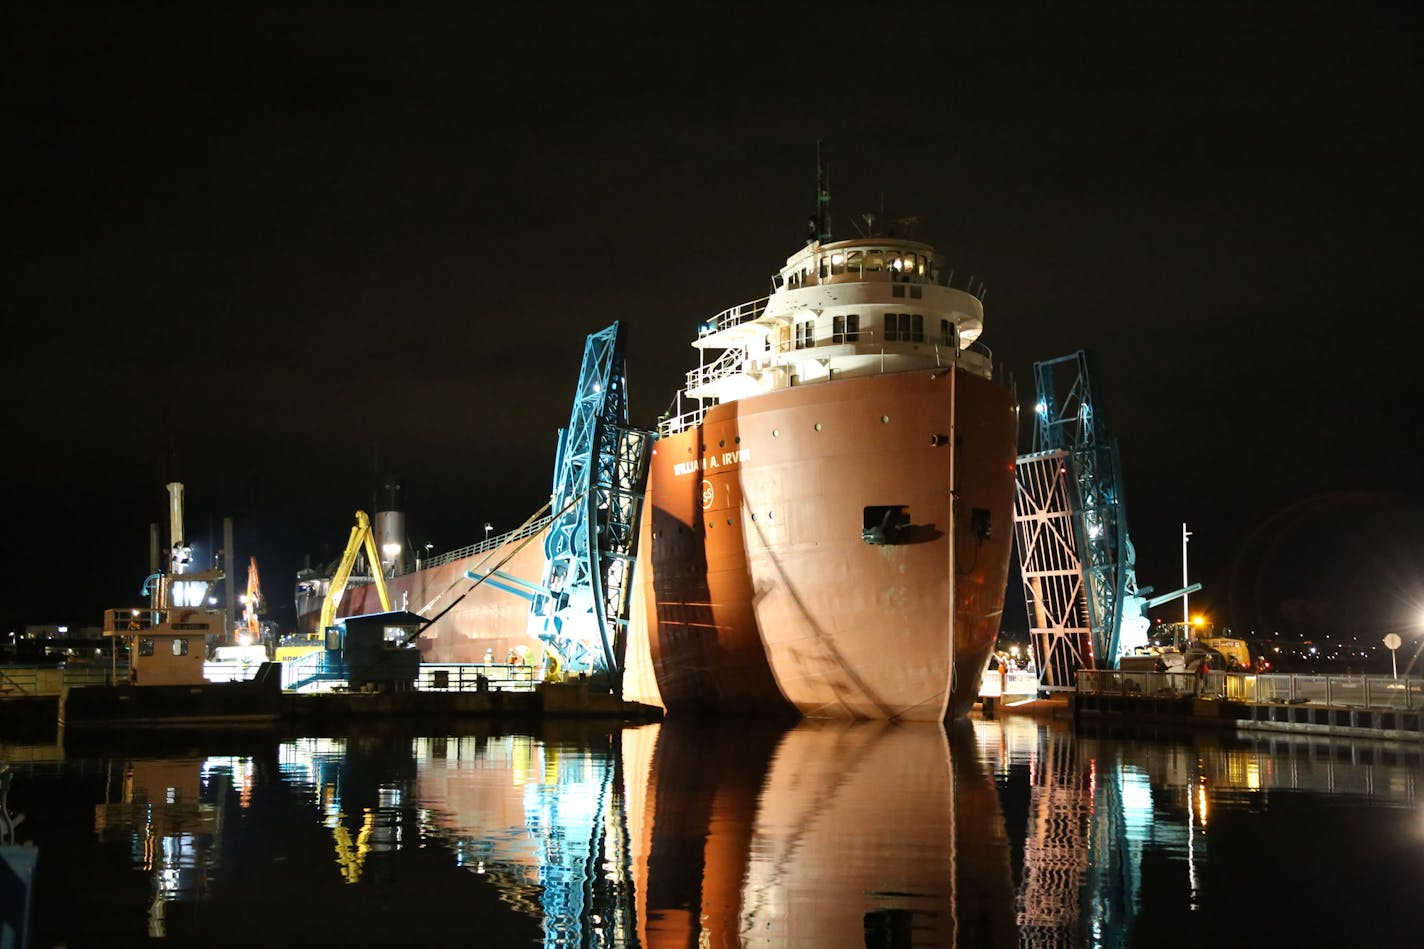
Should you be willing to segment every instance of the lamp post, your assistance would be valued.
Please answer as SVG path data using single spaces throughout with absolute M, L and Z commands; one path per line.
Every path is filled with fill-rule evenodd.
M 485 541 L 487 542 L 489 538 L 490 532 L 492 531 L 493 527 L 492 523 L 486 521 L 484 525 L 485 537 Z
M 1187 529 L 1187 525 L 1183 521 L 1182 528 L 1182 585 L 1184 590 L 1189 586 L 1188 573 L 1188 556 L 1187 551 L 1188 539 L 1192 534 Z M 1190 627 L 1189 594 L 1183 593 L 1183 635 L 1187 634 Z

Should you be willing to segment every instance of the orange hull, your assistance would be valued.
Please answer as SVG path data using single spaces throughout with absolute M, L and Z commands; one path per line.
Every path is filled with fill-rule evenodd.
M 418 641 L 424 663 L 465 663 L 484 662 L 488 650 L 496 662 L 505 662 L 510 649 L 525 645 L 535 661 L 542 655 L 543 643 L 529 632 L 529 601 L 496 587 L 465 578 L 465 571 L 479 567 L 493 568 L 526 539 L 520 539 L 488 552 L 386 580 L 392 609 L 407 609 L 429 618 L 441 617 L 423 633 Z M 546 563 L 543 533 L 532 539 L 499 568 L 500 572 L 534 584 L 540 584 Z M 382 612 L 378 594 L 374 584 L 348 587 L 337 612 L 341 617 Z
M 1010 392 L 986 379 L 945 369 L 853 378 L 785 389 L 714 406 L 699 426 L 659 439 L 652 458 L 639 569 L 644 597 L 646 646 L 662 704 L 671 712 L 759 713 L 796 712 L 809 716 L 939 721 L 965 714 L 977 695 L 980 676 L 997 636 L 1012 548 L 1016 406 Z M 877 546 L 861 539 L 871 507 L 904 506 L 913 526 L 901 542 Z

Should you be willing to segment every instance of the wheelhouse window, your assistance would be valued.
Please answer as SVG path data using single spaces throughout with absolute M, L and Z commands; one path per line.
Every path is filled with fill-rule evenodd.
M 902 314 L 886 313 L 884 317 L 884 339 L 889 341 L 922 342 L 924 337 L 923 326 L 923 316 L 919 314 Z
M 795 349 L 809 348 L 814 345 L 814 338 L 815 320 L 808 320 L 796 324 L 795 331 Z
M 154 640 L 151 638 L 144 638 L 140 638 L 138 646 L 138 652 L 140 656 L 154 656 Z
M 859 317 L 857 313 L 843 316 L 839 315 L 833 316 L 833 328 L 832 339 L 833 343 L 856 342 L 859 338 Z
M 188 639 L 183 637 L 177 637 L 172 640 L 172 654 L 175 656 L 183 656 L 188 654 Z

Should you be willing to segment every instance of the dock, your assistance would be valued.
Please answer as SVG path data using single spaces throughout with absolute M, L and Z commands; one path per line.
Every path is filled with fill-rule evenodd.
M 1081 670 L 1069 699 L 1074 720 L 1095 719 L 1123 723 L 1206 728 L 1239 732 L 1271 732 L 1424 742 L 1424 678 L 1356 675 L 1339 676 L 1210 672 L 1203 676 L 1187 673 Z
M 662 709 L 628 701 L 590 687 L 585 679 L 562 682 L 521 683 L 521 688 L 502 688 L 485 680 L 481 687 L 440 689 L 284 691 L 281 667 L 273 662 L 253 679 L 188 685 L 153 685 L 109 684 L 88 674 L 71 679 L 61 674 L 11 678 L 31 687 L 13 689 L 0 699 L 7 729 L 46 730 L 58 724 L 68 731 L 111 731 L 136 728 L 259 728 L 365 720 L 431 718 L 541 719 L 579 717 L 638 722 L 656 721 L 662 717 Z

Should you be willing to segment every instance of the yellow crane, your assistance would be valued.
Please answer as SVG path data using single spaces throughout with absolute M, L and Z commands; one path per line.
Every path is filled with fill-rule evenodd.
M 357 556 L 364 549 L 383 611 L 390 612 L 390 603 L 380 560 L 368 516 L 364 511 L 356 510 L 356 523 L 352 529 L 347 545 L 337 569 L 330 581 L 321 609 L 317 630 L 318 634 L 324 636 L 326 629 L 335 623 L 337 607 L 347 585 Z
M 376 584 L 381 606 L 384 611 L 390 611 L 390 602 L 368 515 L 359 509 L 355 514 L 356 522 L 352 529 L 347 545 L 337 568 L 328 584 L 319 615 L 318 624 L 313 632 L 284 639 L 276 651 L 276 661 L 281 662 L 292 661 L 325 649 L 326 628 L 335 624 L 337 608 L 349 581 L 357 556 L 364 550 Z

